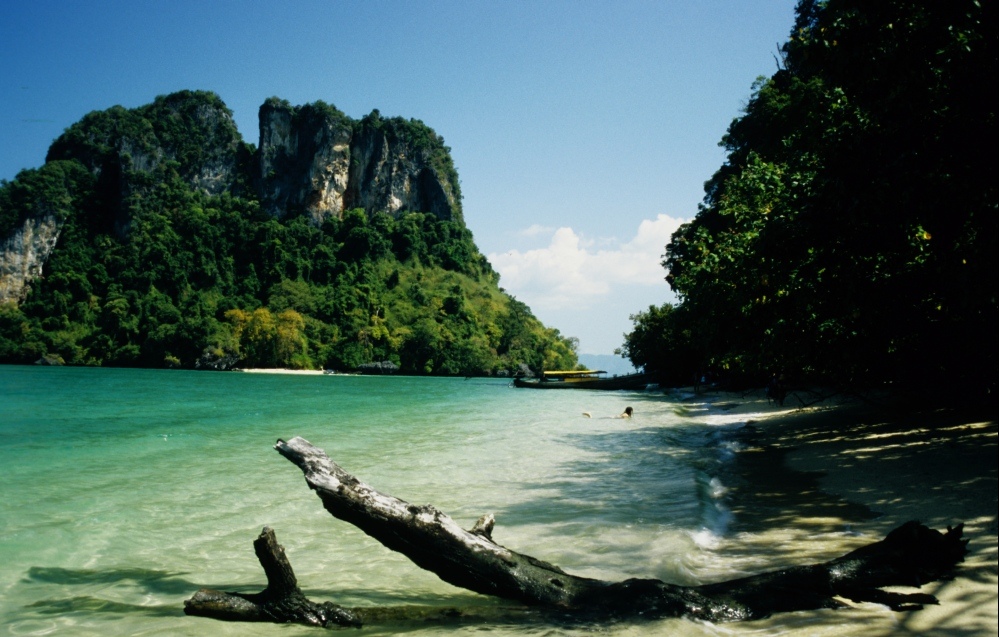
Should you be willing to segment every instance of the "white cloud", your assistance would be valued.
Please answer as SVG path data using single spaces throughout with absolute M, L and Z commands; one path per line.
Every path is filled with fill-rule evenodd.
M 607 297 L 612 290 L 627 286 L 664 286 L 665 272 L 661 265 L 662 255 L 671 235 L 684 220 L 661 214 L 655 219 L 642 221 L 632 239 L 625 243 L 613 238 L 596 241 L 586 239 L 569 227 L 554 229 L 548 247 L 524 251 L 513 250 L 500 254 L 490 254 L 488 258 L 501 276 L 501 286 L 533 308 L 555 310 L 584 309 Z M 534 224 L 524 232 L 532 236 L 553 231 Z
M 532 224 L 532 225 L 518 233 L 523 236 L 534 237 L 543 234 L 547 234 L 552 232 L 554 228 L 549 227 L 538 224 Z

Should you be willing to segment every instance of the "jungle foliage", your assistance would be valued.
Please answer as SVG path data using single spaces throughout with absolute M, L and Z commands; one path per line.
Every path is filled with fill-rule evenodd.
M 245 161 L 255 149 L 243 143 L 228 121 L 216 122 L 217 139 L 185 117 L 219 98 L 211 94 L 184 91 L 133 111 L 118 107 L 86 116 L 53 145 L 46 164 L 0 184 L 0 236 L 7 237 L 30 216 L 53 210 L 63 223 L 56 248 L 21 303 L 0 304 L 0 363 L 32 363 L 44 356 L 76 365 L 167 367 L 223 369 L 235 366 L 353 369 L 367 362 L 389 360 L 410 374 L 479 375 L 527 366 L 535 370 L 576 365 L 575 341 L 538 322 L 528 307 L 498 288 L 498 275 L 477 248 L 465 223 L 415 211 L 395 216 L 353 208 L 317 227 L 305 215 L 292 213 L 278 220 L 264 213 L 248 187 L 211 194 L 211 188 L 195 187 L 206 166 Z M 396 129 L 429 137 L 425 124 L 392 120 Z M 135 161 L 135 157 L 158 155 L 158 162 Z M 435 159 L 453 173 L 449 157 Z M 245 186 L 251 177 L 236 180 Z
M 801 0 L 790 39 L 781 47 L 778 72 L 757 82 L 744 113 L 732 123 L 722 141 L 728 160 L 705 185 L 706 195 L 695 218 L 674 233 L 662 262 L 680 302 L 637 314 L 623 350 L 636 365 L 688 380 L 699 370 L 758 379 L 780 370 L 795 378 L 867 388 L 886 385 L 995 395 L 997 367 L 997 268 L 996 3 L 969 0 L 935 4 L 908 0 Z

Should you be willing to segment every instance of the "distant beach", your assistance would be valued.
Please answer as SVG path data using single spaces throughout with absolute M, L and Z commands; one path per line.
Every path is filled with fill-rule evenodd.
M 303 375 L 322 375 L 324 370 L 306 370 L 279 368 L 239 368 L 232 371 L 247 373 L 276 374 Z

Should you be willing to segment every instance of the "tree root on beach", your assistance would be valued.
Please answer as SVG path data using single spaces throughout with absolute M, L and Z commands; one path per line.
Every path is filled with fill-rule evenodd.
M 780 612 L 842 607 L 836 598 L 881 603 L 895 610 L 910 610 L 938 602 L 932 595 L 892 593 L 880 589 L 886 586 L 919 586 L 947 575 L 967 552 L 961 524 L 942 533 L 911 521 L 890 532 L 885 538 L 827 563 L 787 568 L 720 583 L 687 587 L 646 578 L 611 582 L 571 575 L 554 565 L 496 544 L 492 539 L 493 516 L 484 516 L 468 531 L 431 505 L 416 506 L 367 486 L 332 461 L 323 451 L 300 437 L 286 442 L 280 439 L 274 448 L 303 471 L 307 482 L 333 516 L 353 524 L 378 541 L 455 586 L 518 603 L 519 607 L 453 609 L 416 607 L 348 609 L 328 602 L 320 604 L 307 599 L 298 587 L 294 573 L 272 530 L 266 527 L 253 544 L 268 581 L 265 591 L 250 595 L 202 589 L 184 603 L 186 614 L 232 621 L 263 621 L 331 627 L 355 627 L 375 623 L 459 619 L 464 621 L 541 620 L 558 617 L 589 621 L 682 617 L 718 621 L 758 619 Z

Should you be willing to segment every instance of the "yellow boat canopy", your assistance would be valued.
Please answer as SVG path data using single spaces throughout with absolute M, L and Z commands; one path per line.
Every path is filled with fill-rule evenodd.
M 608 373 L 606 371 L 600 370 L 573 370 L 571 371 L 544 371 L 543 375 L 547 377 L 569 377 L 602 374 Z

